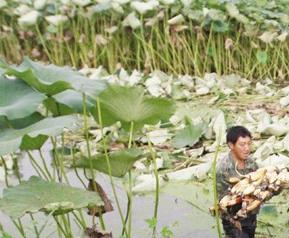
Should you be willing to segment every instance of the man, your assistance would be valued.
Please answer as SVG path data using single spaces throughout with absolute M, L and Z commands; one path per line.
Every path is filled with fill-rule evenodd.
M 217 166 L 217 189 L 219 197 L 219 200 L 227 194 L 229 190 L 228 189 L 233 186 L 228 182 L 230 177 L 237 177 L 241 179 L 240 173 L 244 175 L 248 173 L 252 172 L 258 169 L 258 167 L 254 160 L 250 157 L 252 138 L 251 134 L 245 127 L 241 126 L 235 126 L 228 129 L 227 134 L 227 144 L 230 150 L 227 156 L 219 160 Z M 241 229 L 239 229 L 233 224 L 228 216 L 222 215 L 222 221 L 223 227 L 226 237 L 231 238 L 254 238 L 255 234 L 256 224 L 256 215 L 258 212 L 258 210 L 252 212 L 247 218 L 240 221 Z M 229 213 L 233 214 L 241 208 L 241 205 L 236 205 L 229 210 Z

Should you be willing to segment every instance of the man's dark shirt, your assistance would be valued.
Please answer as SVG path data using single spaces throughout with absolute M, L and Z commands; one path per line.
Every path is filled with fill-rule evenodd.
M 234 177 L 238 177 L 236 178 L 242 179 L 238 173 L 236 171 L 235 165 L 235 161 L 233 160 L 231 152 L 229 152 L 228 155 L 218 161 L 217 166 L 216 178 L 217 182 L 217 187 L 218 197 L 220 201 L 228 192 L 228 189 L 233 186 L 229 182 L 229 178 Z M 245 162 L 245 168 L 243 169 L 238 169 L 238 172 L 243 175 L 245 175 L 258 169 L 258 167 L 254 159 L 250 158 L 248 158 Z M 252 214 L 257 213 L 258 209 L 255 213 L 253 210 Z

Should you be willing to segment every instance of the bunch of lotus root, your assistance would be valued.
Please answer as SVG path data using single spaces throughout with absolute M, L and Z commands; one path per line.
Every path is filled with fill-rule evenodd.
M 243 175 L 241 180 L 237 178 L 230 178 L 229 183 L 235 184 L 228 193 L 227 195 L 223 197 L 219 203 L 220 212 L 224 214 L 228 213 L 228 208 L 233 206 L 237 204 L 241 204 L 241 209 L 237 211 L 233 218 L 237 220 L 242 218 L 246 218 L 249 213 L 254 210 L 258 208 L 263 203 L 268 200 L 273 196 L 281 192 L 282 189 L 289 188 L 289 173 L 288 169 L 284 166 L 267 166 L 259 169 L 246 175 Z

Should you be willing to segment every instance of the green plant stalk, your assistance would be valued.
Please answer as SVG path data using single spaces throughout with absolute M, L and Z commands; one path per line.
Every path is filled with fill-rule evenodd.
M 171 66 L 169 62 L 162 56 L 162 54 L 155 50 L 154 51 L 156 55 L 158 55 L 159 58 L 163 60 L 162 61 L 166 63 L 171 71 L 172 72 L 175 74 L 177 74 L 177 73 L 173 66 Z M 134 33 L 134 35 L 138 40 L 142 41 L 143 44 L 147 44 L 143 39 L 138 36 L 139 35 Z M 148 49 L 149 48 L 152 46 L 148 45 Z M 153 50 L 152 48 L 151 50 Z
M 132 219 L 132 180 L 131 171 L 130 169 L 128 173 L 129 175 L 129 190 L 127 194 L 128 196 L 128 206 L 127 210 L 128 218 L 128 236 L 129 238 L 131 237 Z M 129 138 L 128 149 L 130 149 L 132 144 L 133 133 L 134 127 L 134 123 L 135 122 L 131 121 Z
M 86 96 L 84 92 L 82 95 L 83 100 L 82 101 L 83 112 L 84 124 L 84 129 L 85 137 L 87 148 L 89 162 L 90 168 L 90 173 L 92 177 L 93 181 L 95 181 L 95 174 L 93 169 L 91 153 L 90 149 L 88 131 L 87 115 L 86 100 Z M 99 218 L 102 229 L 105 230 L 105 226 L 102 215 L 103 214 L 99 213 Z M 96 193 L 97 191 L 96 185 L 94 182 L 93 184 L 93 189 Z M 93 216 L 93 226 L 95 226 L 95 213 Z
M 209 51 L 210 46 L 211 48 L 211 39 L 213 34 L 212 27 L 210 27 L 210 31 L 209 33 L 208 40 L 205 47 L 205 53 L 206 55 L 203 68 L 203 75 L 207 72 L 210 70 L 207 70 L 209 58 L 210 58 Z
M 65 44 L 69 55 L 71 60 L 72 64 L 73 67 L 77 67 L 77 64 L 74 58 L 74 56 L 71 48 L 68 42 L 66 41 L 65 40 Z
M 20 185 L 21 182 L 21 177 L 19 171 L 18 161 L 17 158 L 13 158 L 13 161 L 15 166 L 15 170 L 16 176 Z M 30 212 L 30 217 L 32 221 L 34 230 L 37 238 L 40 236 L 38 229 L 35 223 L 35 220 L 32 214 Z M 19 221 L 20 223 L 20 218 Z
M 35 223 L 35 220 L 32 214 L 30 214 L 30 217 L 32 221 L 34 230 L 35 233 L 37 238 L 40 238 L 40 234 L 37 227 Z
M 97 99 L 97 105 L 98 119 L 99 125 L 101 129 L 101 136 L 104 150 L 105 154 L 106 161 L 108 169 L 110 181 L 112 187 L 113 193 L 117 206 L 118 211 L 120 216 L 123 227 L 123 232 L 122 236 L 125 233 L 128 238 L 128 233 L 126 228 L 126 224 L 120 205 L 116 191 L 114 182 L 113 182 L 111 166 L 109 159 L 107 148 L 107 146 L 104 139 L 103 126 L 101 112 L 101 108 L 100 103 L 98 97 Z
M 53 170 L 53 180 L 56 180 L 55 170 L 56 171 L 58 179 L 58 181 L 62 182 L 62 178 L 60 170 L 60 165 L 58 155 L 56 153 L 56 144 L 53 139 L 52 136 L 50 139 L 53 146 L 53 165 L 54 163 Z
M 221 136 L 219 138 L 217 138 L 217 145 L 216 150 L 214 155 L 214 159 L 212 164 L 212 168 L 213 186 L 214 201 L 215 217 L 218 234 L 218 237 L 221 238 L 222 238 L 220 223 L 219 216 L 218 199 L 217 187 L 216 174 L 216 164 L 220 148 L 220 144 Z M 221 135 L 221 132 L 220 134 Z
M 53 62 L 53 60 L 48 50 L 48 48 L 43 37 L 41 32 L 40 31 L 38 24 L 34 25 L 36 26 L 35 28 L 41 43 L 48 58 L 50 62 Z
M 85 217 L 84 219 L 83 213 L 81 209 L 78 210 L 80 218 L 82 222 L 82 225 L 83 223 L 85 227 L 87 227 Z
M 38 175 L 40 177 L 45 179 L 45 176 L 42 175 L 40 171 L 39 171 L 37 167 L 34 163 L 34 162 L 30 160 L 30 162 L 32 166 Z
M 159 195 L 159 178 L 157 166 L 156 160 L 155 153 L 153 150 L 153 148 L 149 137 L 147 136 L 149 148 L 153 161 L 154 167 L 154 173 L 156 181 L 155 201 L 154 210 L 154 218 L 156 222 L 157 220 L 158 213 Z M 156 237 L 156 233 L 157 223 L 156 226 L 153 227 L 153 231 L 152 236 L 154 238 Z
M 2 155 L 1 158 L 3 165 L 5 173 L 5 182 L 7 189 L 9 186 L 8 177 L 7 166 L 4 158 L 3 157 Z
M 263 49 L 265 44 L 256 37 L 245 36 L 242 24 L 235 24 L 232 32 L 211 34 L 212 28 L 208 30 L 190 20 L 185 22 L 190 28 L 181 32 L 172 32 L 185 48 L 175 48 L 174 43 L 170 39 L 172 35 L 170 31 L 171 26 L 167 22 L 171 15 L 170 8 L 164 8 L 164 18 L 150 27 L 144 25 L 141 30 L 145 34 L 138 34 L 139 29 L 128 33 L 127 28 L 122 28 L 112 34 L 105 32 L 106 26 L 116 24 L 121 18 L 119 14 L 109 13 L 110 15 L 96 14 L 91 21 L 79 15 L 69 19 L 70 28 L 74 37 L 68 41 L 63 42 L 65 30 L 63 24 L 58 27 L 57 33 L 53 33 L 53 37 L 60 40 L 49 40 L 45 38 L 48 23 L 42 22 L 31 29 L 36 36 L 27 40 L 19 39 L 18 35 L 22 29 L 18 26 L 16 18 L 3 14 L 0 19 L 0 24 L 13 28 L 13 33 L 3 34 L 0 44 L 0 50 L 4 56 L 15 63 L 19 63 L 23 54 L 30 55 L 33 48 L 41 48 L 44 56 L 48 57 L 50 62 L 55 62 L 59 64 L 70 64 L 76 67 L 86 65 L 96 67 L 102 64 L 112 72 L 115 68 L 116 63 L 121 63 L 123 67 L 144 69 L 146 64 L 145 58 L 149 56 L 150 62 L 148 68 L 159 69 L 165 71 L 190 74 L 200 76 L 205 72 L 216 71 L 220 74 L 229 73 L 238 73 L 244 76 L 249 74 L 256 61 L 254 52 L 256 47 L 251 45 L 252 39 L 257 48 Z M 278 77 L 278 71 L 284 72 L 285 76 L 289 75 L 288 62 L 288 38 L 283 42 L 274 42 L 274 47 L 268 47 L 268 66 L 258 64 L 249 77 L 255 78 L 263 76 Z M 105 45 L 99 46 L 95 38 L 96 34 L 104 35 L 110 41 Z M 227 54 L 224 45 L 225 38 L 231 38 L 234 43 L 231 53 Z M 209 47 L 211 47 L 213 55 L 205 55 Z M 21 48 L 16 54 L 12 54 L 14 47 Z M 127 34 L 136 35 L 140 38 L 130 37 L 128 42 Z M 80 36 L 85 36 L 84 40 L 80 42 Z M 198 40 L 198 34 L 204 37 Z M 146 20 L 142 15 L 141 19 Z
M 66 238 L 71 238 L 73 237 L 71 231 L 69 223 L 66 218 L 64 214 L 60 215 L 63 225 L 64 229 L 66 233 L 66 237 L 65 235 Z
M 73 167 L 75 173 L 77 177 L 85 189 L 87 189 L 87 187 L 83 180 L 80 176 L 75 165 L 75 161 L 76 161 L 74 149 L 72 147 L 71 151 L 72 155 L 72 159 Z
M 26 238 L 25 232 L 22 224 L 20 219 L 17 219 L 17 220 L 19 224 L 16 224 L 18 223 L 14 220 L 12 220 L 13 223 L 16 227 L 19 232 L 23 238 Z
M 60 158 L 61 158 L 60 162 L 61 166 L 61 170 L 65 179 L 66 183 L 70 185 L 70 183 L 66 174 L 64 164 L 64 149 L 65 145 L 64 140 L 64 136 L 62 132 L 61 137 L 61 153 L 62 151 Z
M 67 214 L 61 214 L 60 217 L 63 224 L 63 227 L 61 224 L 58 220 L 56 216 L 53 216 L 55 221 L 56 221 L 58 229 L 63 233 L 65 238 L 72 238 L 73 236 L 71 228 L 69 213 Z M 77 218 L 77 215 L 76 216 Z
M 70 214 L 68 213 L 66 214 L 63 214 L 63 217 L 66 221 L 67 225 L 67 229 L 73 238 L 72 234 L 71 229 Z M 64 216 L 66 215 L 66 217 Z
M 27 151 L 27 153 L 30 159 L 32 165 L 39 176 L 45 178 L 48 182 L 49 180 L 49 178 L 41 167 L 36 161 L 30 152 L 31 151 Z
M 53 177 L 49 171 L 49 170 L 48 168 L 42 152 L 41 148 L 37 151 L 39 151 L 39 154 L 42 161 L 42 163 L 44 167 L 44 169 L 46 173 L 51 181 L 54 181 Z
M 52 212 L 48 214 L 49 215 L 45 217 L 47 218 L 44 220 L 46 220 L 44 224 L 40 227 L 39 232 L 39 234 L 41 234 L 47 225 L 49 221 L 49 220 L 52 216 L 52 213 L 54 212 Z M 54 230 L 53 233 L 55 232 Z M 47 237 L 49 237 L 48 235 Z
M 75 218 L 82 228 L 83 230 L 87 228 L 85 221 L 85 220 L 79 218 L 75 212 L 73 210 L 72 213 Z M 83 219 L 83 216 L 82 217 Z
M 21 176 L 20 175 L 18 162 L 17 158 L 13 158 L 13 163 L 15 167 L 15 170 L 16 176 L 20 185 L 21 182 Z
M 55 217 L 54 220 L 55 220 L 57 229 L 58 235 L 59 238 L 62 238 L 62 231 L 55 219 Z
M 59 231 L 59 236 L 62 237 L 61 234 L 61 232 L 62 232 L 64 236 L 65 238 L 68 237 L 65 230 L 64 229 L 58 220 L 59 219 L 55 216 L 53 216 L 54 219 L 57 225 L 58 230 L 61 231 L 60 233 Z
M 57 170 L 58 174 L 59 182 L 62 182 L 62 176 L 63 176 L 66 183 L 69 184 L 70 184 L 67 176 L 65 172 L 64 166 L 63 163 L 63 155 L 59 157 L 58 155 L 59 155 L 57 151 L 56 139 L 53 139 L 51 136 L 51 141 L 53 146 L 54 154 L 56 160 L 58 164 L 59 165 L 55 165 L 57 166 Z M 63 142 L 62 144 L 62 151 L 63 149 Z M 58 168 L 58 166 L 60 169 L 60 174 Z

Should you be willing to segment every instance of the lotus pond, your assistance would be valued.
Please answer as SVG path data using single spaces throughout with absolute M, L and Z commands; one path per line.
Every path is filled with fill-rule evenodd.
M 222 237 L 220 220 L 210 214 L 209 208 L 216 205 L 215 169 L 217 160 L 229 152 L 225 142 L 226 128 L 238 124 L 243 125 L 251 131 L 254 139 L 252 155 L 260 167 L 271 165 L 289 164 L 289 111 L 288 60 L 289 6 L 287 0 L 272 1 L 214 0 L 150 0 L 146 1 L 122 0 L 0 0 L 0 228 L 1 237 L 87 237 L 152 238 Z M 264 204 L 258 217 L 257 237 L 288 237 L 289 224 L 288 207 L 289 192 L 285 190 Z
M 226 128 L 236 123 L 244 125 L 254 133 L 254 156 L 260 166 L 272 164 L 289 163 L 288 151 L 289 145 L 288 87 L 279 87 L 268 79 L 255 84 L 235 74 L 220 76 L 214 73 L 205 74 L 203 78 L 186 75 L 173 76 L 160 71 L 153 71 L 147 76 L 136 70 L 130 73 L 122 68 L 115 74 L 109 74 L 102 68 L 83 68 L 78 72 L 69 68 L 35 62 L 26 57 L 20 65 L 13 65 L 1 62 L 0 100 L 1 104 L 1 135 L 0 142 L 2 185 L 3 191 L 0 208 L 6 215 L 2 215 L 2 234 L 6 237 L 21 237 L 109 237 L 112 231 L 114 237 L 188 237 L 194 233 L 197 237 L 218 237 L 218 224 L 209 213 L 209 207 L 214 204 L 213 167 L 216 160 L 227 152 L 224 137 Z M 281 195 L 273 199 L 262 208 L 258 226 L 258 237 L 287 237 L 287 204 L 288 194 L 285 190 Z

